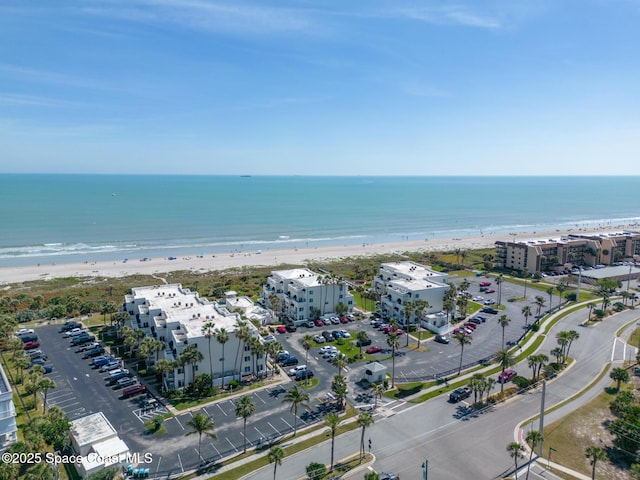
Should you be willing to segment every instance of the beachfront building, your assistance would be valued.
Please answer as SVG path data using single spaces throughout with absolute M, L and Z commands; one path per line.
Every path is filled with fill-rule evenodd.
M 213 385 L 227 384 L 232 379 L 240 380 L 246 376 L 262 375 L 266 372 L 265 357 L 261 347 L 264 343 L 256 327 L 249 321 L 243 321 L 238 313 L 230 312 L 225 306 L 202 297 L 179 284 L 168 284 L 133 288 L 125 297 L 124 308 L 130 316 L 130 326 L 134 329 L 143 331 L 145 335 L 161 341 L 165 345 L 163 349 L 150 355 L 149 364 L 155 363 L 156 358 L 174 361 L 174 370 L 163 374 L 164 387 L 169 390 L 190 385 L 197 375 L 203 373 L 212 374 Z M 192 362 L 194 349 L 202 354 L 201 361 Z M 220 342 L 217 334 L 223 329 L 226 333 L 226 341 Z
M 17 441 L 16 411 L 13 401 L 13 393 L 9 382 L 1 365 L 0 366 L 0 453 L 4 452 L 7 448 Z
M 343 304 L 349 312 L 353 310 L 354 302 L 354 297 L 349 291 L 347 283 L 335 277 L 319 275 L 307 268 L 296 268 L 296 269 L 272 271 L 263 287 L 262 295 L 264 304 L 274 308 L 280 315 L 296 324 L 330 313 L 336 312 L 338 305 Z M 273 305 L 273 296 L 278 299 L 277 305 Z
M 432 315 L 442 311 L 445 293 L 449 290 L 448 274 L 435 271 L 428 267 L 411 261 L 381 263 L 378 275 L 374 278 L 373 288 L 380 297 L 380 307 L 383 314 L 386 318 L 394 317 L 400 325 L 416 324 L 419 319 L 423 327 L 438 333 L 445 331 L 448 327 L 446 316 Z M 421 312 L 420 319 L 417 310 L 412 308 L 409 312 L 404 311 L 407 305 L 415 304 L 416 300 L 426 302 L 427 307 Z
M 257 322 L 261 325 L 267 325 L 273 323 L 277 320 L 272 310 L 266 309 L 256 304 L 247 296 L 238 296 L 235 291 L 227 291 L 225 294 L 225 305 L 230 312 L 235 312 L 239 313 L 246 319 Z
M 615 232 L 575 232 L 553 238 L 539 238 L 508 241 L 496 241 L 496 248 L 497 266 L 501 268 L 520 271 L 526 270 L 530 273 L 554 271 L 560 271 L 578 266 L 614 265 L 622 261 L 640 259 L 640 232 L 617 231 Z

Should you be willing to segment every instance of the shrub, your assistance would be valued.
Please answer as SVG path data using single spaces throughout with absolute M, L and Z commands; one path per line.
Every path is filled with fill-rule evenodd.
M 574 302 L 577 300 L 577 296 L 575 292 L 570 292 L 572 293 L 568 293 L 565 295 L 565 299 L 569 301 Z
M 324 464 L 313 462 L 306 466 L 306 472 L 310 480 L 320 480 L 326 477 L 326 467 Z
M 521 376 L 517 376 L 512 379 L 512 382 L 520 388 L 522 389 L 526 388 L 530 386 L 530 381 L 525 377 Z
M 540 327 L 538 323 L 535 323 L 530 326 L 531 330 L 535 332 L 539 331 Z
M 236 379 L 230 380 L 227 384 L 230 389 L 234 390 L 240 387 L 240 382 Z

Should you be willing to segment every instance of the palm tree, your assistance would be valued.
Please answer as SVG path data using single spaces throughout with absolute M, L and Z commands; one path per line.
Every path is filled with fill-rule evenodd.
M 369 337 L 366 331 L 363 330 L 359 330 L 357 334 L 357 344 L 359 348 L 359 356 L 362 357 L 362 348 L 363 344 L 367 342 L 369 339 Z
M 305 351 L 305 364 L 308 365 L 308 357 L 309 351 L 311 348 L 313 344 L 313 338 L 310 334 L 306 334 L 302 339 L 302 346 Z M 305 377 L 305 384 L 307 384 L 309 379 Z
M 360 453 L 360 464 L 364 458 L 365 450 L 365 444 L 364 440 L 365 436 L 365 431 L 367 427 L 371 426 L 374 422 L 373 416 L 368 412 L 361 411 L 358 416 L 357 423 L 359 427 L 361 427 Z
M 526 479 L 528 479 L 531 463 L 531 462 L 535 447 L 539 444 L 544 441 L 544 437 L 539 431 L 535 430 L 531 430 L 526 434 L 525 440 L 530 448 L 530 455 L 528 464 L 527 471 Z
M 514 475 L 516 480 L 517 480 L 518 464 L 518 459 L 524 457 L 524 453 L 525 448 L 521 444 L 517 442 L 511 442 L 507 447 L 507 451 L 514 460 L 515 462 L 515 466 Z
M 537 307 L 536 319 L 540 317 L 541 310 L 545 305 L 545 301 L 543 297 L 538 295 L 539 296 L 535 296 L 535 300 L 534 303 Z
M 238 320 L 235 329 L 234 333 L 238 341 L 236 352 L 236 356 L 234 364 L 234 370 L 238 371 L 239 375 L 238 380 L 241 380 L 242 372 L 242 357 L 241 353 L 244 349 L 244 344 L 248 341 L 250 337 L 249 328 L 246 323 L 246 322 L 242 320 Z M 240 366 L 238 369 L 238 358 L 240 354 Z
M 505 349 L 502 349 L 496 353 L 495 357 L 495 361 L 500 364 L 502 371 L 502 375 L 504 378 L 504 373 L 507 368 L 515 364 L 514 358 L 512 353 Z M 500 382 L 501 386 L 501 393 L 503 393 L 504 381 Z
M 562 362 L 564 363 L 566 360 L 567 355 L 566 354 L 566 349 L 569 343 L 569 339 L 568 332 L 566 331 L 561 331 L 556 334 L 556 336 L 557 342 L 560 347 L 562 351 Z
M 187 426 L 192 428 L 192 430 L 185 433 L 185 437 L 195 433 L 198 433 L 198 456 L 202 461 L 201 450 L 201 440 L 203 434 L 213 439 L 217 438 L 214 432 L 215 423 L 211 416 L 208 416 L 200 411 L 193 414 L 192 419 L 186 422 Z
M 277 466 L 281 465 L 285 454 L 284 450 L 278 446 L 273 446 L 268 453 L 268 457 L 269 463 L 274 463 L 274 469 L 273 480 L 276 480 L 276 474 Z
M 580 335 L 579 334 L 576 330 L 571 330 L 567 332 L 566 338 L 568 339 L 568 343 L 566 349 L 566 356 L 568 357 L 571 345 L 572 345 L 573 341 L 578 339 Z
M 308 405 L 310 398 L 309 394 L 299 389 L 297 385 L 296 385 L 284 394 L 283 402 L 289 402 L 291 405 L 291 411 L 294 415 L 294 437 L 297 433 L 297 413 L 299 405 Z
M 23 354 L 23 355 L 17 357 L 14 361 L 15 366 L 18 368 L 18 376 L 20 380 L 21 383 L 22 381 L 23 371 L 27 369 L 31 364 L 31 360 L 28 356 Z
M 409 322 L 411 317 L 414 312 L 415 307 L 414 303 L 410 301 L 406 301 L 403 306 L 403 315 L 405 319 L 406 337 L 406 347 L 410 346 L 409 345 Z
M 521 313 L 524 315 L 525 319 L 525 327 L 528 327 L 528 319 L 532 314 L 531 308 L 530 305 L 526 305 L 522 307 Z
M 374 401 L 374 410 L 377 409 L 377 405 L 379 397 L 381 399 L 382 395 L 385 393 L 385 389 L 383 383 L 379 383 L 374 385 L 373 390 L 375 400 Z
M 217 342 L 221 345 L 222 349 L 222 358 L 221 356 L 222 365 L 221 388 L 224 389 L 225 369 L 225 345 L 229 340 L 229 335 L 225 328 L 221 328 L 216 331 L 216 338 Z
M 399 345 L 399 340 L 397 335 L 393 331 L 389 333 L 387 339 L 387 343 L 390 348 L 391 346 L 392 354 L 392 381 L 391 388 L 393 389 L 395 386 L 395 352 Z
M 497 304 L 501 306 L 501 291 L 502 287 L 501 287 L 504 280 L 502 274 L 500 274 L 496 277 L 495 282 L 498 288 L 497 300 Z
M 333 379 L 331 385 L 331 389 L 335 397 L 336 405 L 341 411 L 344 407 L 345 401 L 347 397 L 348 390 L 347 387 L 346 378 L 341 375 L 336 375 Z
M 214 336 L 214 332 L 215 324 L 210 321 L 205 323 L 202 327 L 202 332 L 204 336 L 208 342 L 208 352 L 210 368 L 210 373 L 212 382 L 214 377 L 213 368 L 213 361 L 211 351 L 211 342 Z
M 551 286 L 546 289 L 546 292 L 549 296 L 549 306 L 551 309 L 552 305 L 552 298 L 554 290 L 554 288 L 555 287 Z
M 590 465 L 592 465 L 592 477 L 591 475 L 592 480 L 595 480 L 595 475 L 596 465 L 598 461 L 606 459 L 606 455 L 605 451 L 601 448 L 596 446 L 588 446 L 585 452 L 585 456 L 590 460 Z
M 550 351 L 550 354 L 556 357 L 556 362 L 558 365 L 562 364 L 562 361 L 564 353 L 562 348 L 558 347 L 556 347 Z
M 255 412 L 256 406 L 249 395 L 242 395 L 235 403 L 235 416 L 243 419 L 243 429 L 244 445 L 244 449 L 243 453 L 246 453 L 246 443 L 247 445 L 246 429 L 247 419 L 252 416 Z
M 346 356 L 344 354 L 340 353 L 332 360 L 332 364 L 338 369 L 338 376 L 341 376 L 342 372 L 347 365 L 348 365 L 348 361 Z
M 195 379 L 195 369 L 198 363 L 204 359 L 204 355 L 197 348 L 196 344 L 189 344 L 183 351 L 182 356 L 184 356 L 187 363 L 191 365 L 192 374 L 191 379 L 191 384 Z
M 468 344 L 471 344 L 471 338 L 467 336 L 464 332 L 458 332 L 453 335 L 453 337 L 459 344 L 461 348 L 460 361 L 458 373 L 458 375 L 460 375 L 462 368 L 463 354 L 464 350 L 464 346 Z
M 561 280 L 555 287 L 558 292 L 559 298 L 559 303 L 562 302 L 563 294 L 568 288 L 568 287 L 567 283 L 563 280 Z
M 619 391 L 622 382 L 629 382 L 629 374 L 627 370 L 623 368 L 614 368 L 610 373 L 610 378 L 618 383 L 616 387 L 617 391 Z
M 524 283 L 524 292 L 523 296 L 526 301 L 527 293 L 527 283 L 529 275 L 528 269 L 525 268 L 523 271 Z
M 502 349 L 506 348 L 505 347 L 505 330 L 506 328 L 509 324 L 511 320 L 510 320 L 505 313 L 498 318 L 498 322 L 502 329 Z
M 41 378 L 38 383 L 38 389 L 44 393 L 43 402 L 43 410 L 42 414 L 44 415 L 46 410 L 47 395 L 49 390 L 57 387 L 56 383 L 52 379 L 46 378 Z
M 418 349 L 420 349 L 421 343 L 421 327 L 422 329 L 421 323 L 424 316 L 426 310 L 430 308 L 430 304 L 425 300 L 417 299 L 419 300 L 414 301 L 414 310 L 416 314 L 416 318 L 418 327 L 417 331 L 418 335 Z
M 334 470 L 333 469 L 334 459 L 334 448 L 335 436 L 338 426 L 341 421 L 340 417 L 337 413 L 333 412 L 325 416 L 325 424 L 329 427 L 331 436 L 331 452 L 330 471 Z

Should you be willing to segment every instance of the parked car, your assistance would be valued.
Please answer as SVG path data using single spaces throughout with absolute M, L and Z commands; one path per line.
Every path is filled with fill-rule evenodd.
M 130 375 L 129 371 L 126 369 L 121 369 L 121 371 L 114 374 L 113 370 L 107 378 L 110 385 L 114 385 L 120 380 L 124 378 L 128 378 Z
M 372 340 L 369 338 L 367 338 L 363 340 L 358 339 L 356 342 L 356 346 L 360 347 L 363 346 L 367 346 L 372 344 Z
M 456 403 L 460 401 L 469 397 L 472 393 L 472 391 L 470 387 L 461 387 L 457 389 L 450 393 L 449 397 L 449 401 L 453 403 Z
M 87 331 L 81 328 L 74 328 L 74 329 L 64 332 L 63 337 L 63 338 L 67 338 L 77 336 L 83 333 L 87 333 L 85 332 Z
M 310 369 L 306 369 L 296 373 L 294 377 L 295 381 L 299 381 L 308 379 L 314 377 L 314 373 Z
M 340 324 L 340 320 L 339 317 L 334 316 L 329 318 L 332 324 Z
M 484 307 L 481 311 L 481 312 L 490 314 L 494 314 L 494 315 L 498 313 L 498 310 L 494 308 L 490 307 Z
M 106 364 L 113 359 L 109 356 L 99 356 L 95 358 L 94 358 L 92 362 L 92 365 L 97 368 L 102 366 Z
M 101 366 L 99 370 L 101 373 L 105 373 L 109 371 L 114 370 L 120 367 L 122 363 L 118 360 L 112 360 L 107 363 L 106 364 Z
M 298 372 L 303 371 L 307 369 L 307 366 L 305 365 L 297 365 L 288 371 L 288 375 L 291 376 L 295 376 Z
M 38 357 L 36 358 L 32 358 L 31 361 L 31 365 L 44 365 L 46 361 L 45 360 L 44 358 Z
M 295 325 L 291 324 L 287 324 L 285 327 L 287 332 L 291 332 L 292 333 L 297 331 L 297 327 Z
M 272 335 L 270 335 L 263 338 L 263 342 L 266 343 L 276 342 L 277 341 L 275 337 Z
M 99 346 L 88 350 L 85 352 L 82 358 L 85 359 L 94 358 L 101 355 L 105 353 L 105 349 L 103 347 Z
M 319 319 L 318 319 L 314 321 L 315 326 L 319 327 L 323 327 L 324 325 L 323 321 Z
M 477 315 L 471 320 L 476 319 L 480 320 L 483 323 L 485 323 L 487 319 L 487 317 L 481 315 Z
M 39 366 L 43 368 L 45 374 L 51 373 L 53 369 L 53 366 L 50 364 L 45 364 L 41 365 L 37 364 Z M 32 369 L 32 368 L 36 366 L 37 365 L 31 365 L 28 369 L 29 373 Z
M 15 334 L 15 336 L 19 337 L 25 335 L 31 334 L 35 334 L 35 331 L 32 329 L 20 328 Z
M 341 316 L 340 318 L 339 316 L 340 322 L 344 324 L 349 323 L 349 321 L 347 317 L 345 316 Z
M 326 352 L 333 351 L 338 351 L 338 350 L 335 346 L 331 345 L 327 345 L 329 346 L 324 346 L 319 349 L 320 353 L 323 354 Z
M 39 341 L 37 334 L 24 334 L 17 337 L 18 338 L 24 343 L 31 342 L 35 342 Z
M 83 334 L 73 338 L 72 342 L 71 343 L 72 346 L 76 346 L 95 341 L 95 336 L 87 334 Z
M 495 293 L 495 290 L 490 288 L 491 289 L 488 289 L 484 292 L 488 294 Z
M 288 351 L 286 350 L 283 351 L 277 354 L 276 359 L 275 358 L 276 363 L 279 363 L 283 361 L 289 357 L 290 355 Z
M 146 388 L 144 385 L 138 384 L 134 384 L 136 385 L 132 385 L 125 388 L 124 389 L 122 393 L 122 397 L 126 399 L 146 392 Z
M 322 334 L 323 336 L 327 342 L 330 342 L 334 340 L 334 338 L 330 332 L 326 331 L 322 332 Z
M 326 325 L 331 325 L 331 320 L 328 318 L 324 318 L 326 319 L 322 319 L 323 323 L 323 325 L 328 326 Z
M 439 334 L 434 337 L 434 341 L 440 343 L 444 344 L 448 344 L 450 343 L 450 339 L 447 335 L 441 334 Z
M 383 348 L 377 345 L 374 345 L 365 350 L 367 354 L 372 354 L 380 352 L 382 349 Z
M 31 359 L 38 358 L 42 358 L 47 359 L 47 357 L 42 350 L 38 349 L 33 349 L 25 352 L 25 354 L 29 356 Z
M 289 356 L 281 362 L 282 366 L 289 366 L 296 365 L 300 362 L 299 361 L 295 356 Z
M 115 386 L 115 388 L 125 388 L 132 385 L 137 383 L 137 380 L 133 377 L 123 377 L 116 381 Z
M 103 346 L 98 342 L 91 342 L 86 344 L 82 345 L 75 350 L 76 353 L 81 353 L 95 348 Z
M 306 327 L 309 328 L 313 328 L 315 324 L 314 323 L 313 321 L 307 321 L 305 324 Z
M 475 323 L 474 324 L 478 325 L 483 322 L 482 321 L 480 318 L 476 317 L 473 317 L 468 321 Z
M 313 336 L 313 339 L 318 343 L 325 343 L 326 341 L 325 337 L 319 334 L 317 334 Z
M 278 325 L 276 328 L 276 330 L 277 332 L 282 334 L 286 333 L 286 327 L 283 325 Z
M 351 334 L 346 330 L 339 330 L 342 336 L 342 338 L 351 338 Z
M 464 326 L 469 328 L 474 331 L 477 327 L 477 326 L 478 325 L 473 322 L 469 321 L 469 322 L 464 323 Z
M 500 373 L 498 377 L 498 382 L 503 384 L 508 382 L 512 380 L 516 375 L 517 377 L 517 373 L 515 370 L 509 369 L 502 372 Z
M 67 332 L 76 328 L 81 328 L 82 326 L 79 322 L 71 321 L 66 323 L 59 329 L 60 334 L 61 333 Z
M 491 285 L 491 282 L 485 281 L 483 281 L 479 283 L 479 286 L 482 287 L 487 287 Z
M 40 343 L 36 341 L 29 341 L 25 343 L 24 342 L 23 348 L 25 351 L 28 350 L 32 350 L 37 348 L 40 347 Z
M 400 479 L 399 475 L 392 473 L 385 472 L 381 472 L 379 475 L 379 480 L 400 480 Z
M 340 338 L 342 338 L 342 333 L 339 331 L 334 330 L 334 331 L 331 332 L 333 339 L 338 340 Z

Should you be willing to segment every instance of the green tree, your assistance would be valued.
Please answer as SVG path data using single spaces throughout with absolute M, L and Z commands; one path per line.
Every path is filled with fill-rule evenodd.
M 535 297 L 534 305 L 535 304 L 537 308 L 536 314 L 536 318 L 540 318 L 542 308 L 545 306 L 545 299 L 541 296 L 539 295 Z
M 512 442 L 507 445 L 506 450 L 514 460 L 515 464 L 515 468 L 514 473 L 515 479 L 517 480 L 518 464 L 518 459 L 524 457 L 524 453 L 525 449 L 520 443 L 516 442 Z
M 369 337 L 366 331 L 362 330 L 361 330 L 359 331 L 358 331 L 356 339 L 357 339 L 357 344 L 359 348 L 359 357 L 362 358 L 362 350 L 363 344 L 365 344 L 369 339 Z
M 544 441 L 544 437 L 539 431 L 535 430 L 531 430 L 526 434 L 525 440 L 530 448 L 530 453 L 529 460 L 527 468 L 527 473 L 526 478 L 528 479 L 531 463 L 532 458 L 534 451 L 538 444 Z
M 529 305 L 525 305 L 524 307 L 523 305 L 521 312 L 525 318 L 525 327 L 528 327 L 528 318 L 532 315 L 531 306 Z
M 346 401 L 347 395 L 347 385 L 346 378 L 341 375 L 336 375 L 333 379 L 331 385 L 331 389 L 335 397 L 336 402 L 336 406 L 341 410 L 343 409 Z
M 498 322 L 499 324 L 502 329 L 502 349 L 506 348 L 505 347 L 505 331 L 506 327 L 510 324 L 511 320 L 510 320 L 505 313 L 498 318 Z
M 44 377 L 38 381 L 38 390 L 44 393 L 43 402 L 43 415 L 45 414 L 46 408 L 47 399 L 48 391 L 55 388 L 57 386 L 54 380 Z
M 246 429 L 247 420 L 255 413 L 256 406 L 251 397 L 247 395 L 243 395 L 235 401 L 235 414 L 237 418 L 243 418 L 243 432 L 244 442 L 243 453 L 246 453 L 247 449 L 246 444 L 247 444 Z
M 305 350 L 305 365 L 308 365 L 308 356 L 309 352 L 313 345 L 313 337 L 309 334 L 305 334 L 301 341 L 303 349 Z M 305 375 L 305 385 L 308 384 L 308 379 Z
M 368 412 L 361 411 L 358 416 L 357 423 L 361 429 L 360 450 L 360 458 L 359 460 L 361 464 L 365 454 L 365 431 L 367 427 L 371 426 L 374 422 L 373 416 Z
M 496 353 L 495 357 L 495 361 L 500 364 L 502 371 L 503 376 L 506 369 L 513 365 L 514 365 L 515 361 L 513 355 L 507 349 L 502 349 Z M 502 394 L 504 387 L 504 382 L 500 382 L 500 388 Z
M 332 471 L 334 462 L 334 452 L 335 436 L 338 427 L 341 421 L 340 416 L 336 413 L 332 412 L 325 416 L 324 420 L 329 429 L 331 437 L 331 451 L 330 466 L 329 470 Z
M 276 475 L 277 467 L 282 464 L 282 459 L 284 458 L 285 454 L 284 450 L 278 446 L 273 446 L 268 453 L 268 457 L 269 463 L 274 463 L 273 480 L 276 480 Z
M 216 338 L 217 342 L 221 345 L 222 353 L 222 367 L 221 384 L 221 388 L 224 389 L 225 371 L 225 345 L 229 340 L 229 334 L 226 329 L 222 328 L 216 329 Z
M 339 353 L 333 358 L 332 362 L 333 366 L 335 366 L 338 370 L 338 375 L 341 376 L 342 372 L 348 364 L 348 362 L 347 358 L 344 354 L 340 353 Z
M 193 414 L 192 419 L 186 422 L 186 425 L 192 429 L 192 430 L 185 433 L 185 437 L 197 433 L 198 435 L 198 458 L 202 460 L 201 451 L 201 444 L 202 436 L 205 435 L 213 439 L 218 438 L 214 432 L 215 428 L 215 423 L 213 419 L 200 411 Z
M 309 480 L 322 480 L 326 475 L 326 467 L 323 463 L 313 462 L 307 465 L 305 469 Z
M 500 274 L 496 277 L 495 282 L 498 288 L 497 301 L 497 305 L 501 305 L 501 300 L 502 284 L 504 281 L 503 275 L 501 274 Z
M 208 353 L 211 379 L 215 378 L 214 377 L 213 368 L 213 360 L 211 350 L 211 342 L 215 335 L 215 324 L 210 321 L 205 323 L 202 327 L 202 333 L 207 340 L 208 344 Z
M 397 335 L 392 330 L 387 337 L 387 345 L 391 348 L 392 352 L 392 381 L 391 388 L 393 389 L 395 386 L 395 354 L 396 350 L 399 346 L 399 340 Z
M 595 480 L 595 474 L 597 462 L 601 461 L 606 459 L 606 455 L 605 451 L 601 448 L 596 446 L 589 446 L 585 451 L 585 455 L 589 460 L 592 467 L 592 477 L 591 475 L 592 480 Z
M 471 344 L 471 338 L 463 332 L 453 333 L 453 338 L 457 341 L 461 348 L 459 368 L 458 375 L 460 375 L 462 368 L 464 348 L 465 345 Z
M 364 480 L 380 480 L 380 474 L 374 471 L 367 471 L 364 475 Z
M 552 305 L 552 299 L 554 291 L 554 287 L 553 286 L 549 286 L 546 290 L 546 292 L 549 296 L 549 306 L 551 309 Z
M 291 404 L 291 411 L 294 416 L 294 430 L 293 435 L 295 436 L 297 433 L 297 426 L 298 410 L 299 406 L 304 405 L 308 405 L 310 398 L 309 394 L 299 389 L 297 385 L 296 385 L 286 392 L 283 399 L 283 402 L 287 402 Z
M 617 382 L 616 389 L 620 392 L 620 387 L 622 382 L 627 383 L 630 377 L 628 372 L 626 369 L 617 367 L 613 369 L 610 373 L 610 378 Z

